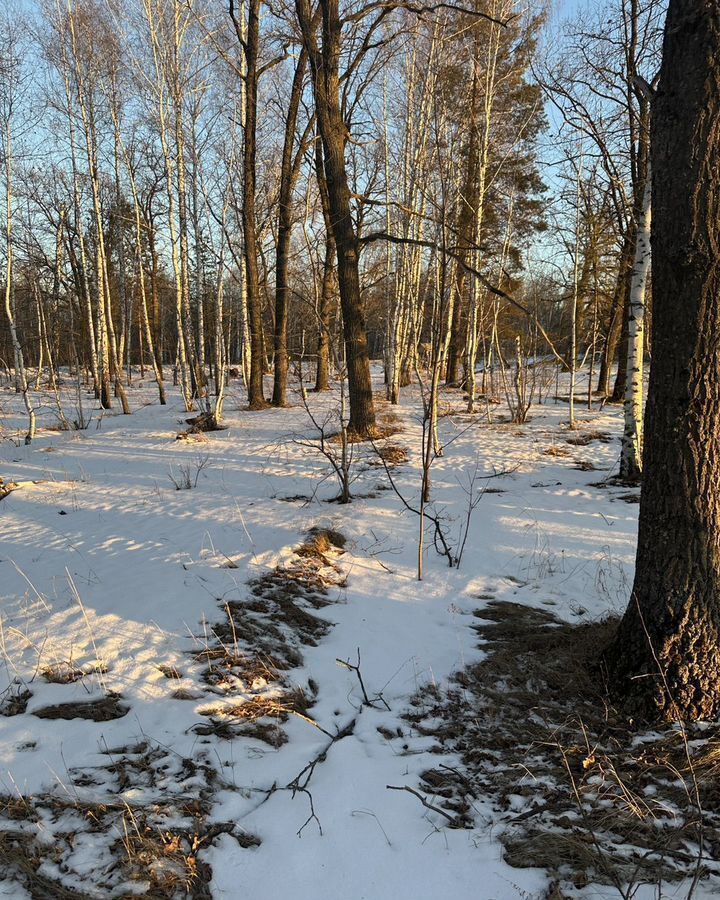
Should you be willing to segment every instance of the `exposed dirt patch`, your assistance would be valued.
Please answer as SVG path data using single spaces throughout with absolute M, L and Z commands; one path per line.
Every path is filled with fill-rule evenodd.
M 344 535 L 334 529 L 317 527 L 310 530 L 304 542 L 298 547 L 289 563 L 277 567 L 250 581 L 247 599 L 225 603 L 226 620 L 213 627 L 213 640 L 194 656 L 196 660 L 207 663 L 202 679 L 212 692 L 238 702 L 209 705 L 199 712 L 210 720 L 194 727 L 197 734 L 217 734 L 224 738 L 253 737 L 277 747 L 287 740 L 281 725 L 293 714 L 306 718 L 318 690 L 311 679 L 305 687 L 293 684 L 289 672 L 303 664 L 303 646 L 313 646 L 332 629 L 332 622 L 316 614 L 334 601 L 332 593 L 344 587 L 345 578 L 337 563 L 346 542 Z
M 710 848 L 720 846 L 720 792 L 716 786 L 720 765 L 720 726 L 698 727 L 685 735 L 676 728 L 641 735 L 607 702 L 599 656 L 617 625 L 613 620 L 573 626 L 556 619 L 550 612 L 494 600 L 476 614 L 481 620 L 474 626 L 488 655 L 482 662 L 457 673 L 455 686 L 444 694 L 433 688 L 418 695 L 408 719 L 420 733 L 437 738 L 436 752 L 460 756 L 462 766 L 439 766 L 424 773 L 422 786 L 457 822 L 474 821 L 474 798 L 490 795 L 494 804 L 493 825 L 505 846 L 505 860 L 518 867 L 538 866 L 550 871 L 564 892 L 597 882 L 614 886 L 675 880 L 704 872 L 720 876 L 720 865 Z
M 576 434 L 575 436 L 565 439 L 568 444 L 576 446 L 586 446 L 595 441 L 606 443 L 611 443 L 614 439 L 611 433 L 603 431 L 587 431 Z
M 43 679 L 49 683 L 60 684 L 69 684 L 74 683 L 88 676 L 104 674 L 107 670 L 107 667 L 101 663 L 97 663 L 86 666 L 78 667 L 69 662 L 62 661 L 46 667 L 41 672 Z
M 29 701 L 32 696 L 32 692 L 27 689 L 24 685 L 13 682 L 8 687 L 0 696 L 0 716 L 9 717 L 21 714 L 25 712 Z
M 203 855 L 220 834 L 231 835 L 244 849 L 260 845 L 260 839 L 231 822 L 208 822 L 217 776 L 211 765 L 187 759 L 164 747 L 144 742 L 133 746 L 105 749 L 108 764 L 90 769 L 70 769 L 67 773 L 71 788 L 34 797 L 0 796 L 0 878 L 20 882 L 35 900 L 89 900 L 96 897 L 146 897 L 153 900 L 209 900 L 212 873 Z M 86 802 L 73 787 L 93 787 L 106 795 L 103 802 Z M 140 807 L 118 793 L 129 791 L 141 792 L 146 801 Z
M 120 695 L 111 693 L 106 696 L 97 700 L 64 703 L 40 708 L 33 711 L 33 715 L 41 719 L 62 720 L 83 719 L 98 722 L 104 722 L 124 717 L 129 711 L 130 707 L 121 701 Z

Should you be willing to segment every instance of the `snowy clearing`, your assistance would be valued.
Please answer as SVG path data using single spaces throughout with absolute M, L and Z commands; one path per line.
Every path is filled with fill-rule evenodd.
M 432 469 L 433 510 L 442 512 L 452 547 L 459 547 L 467 511 L 469 478 L 485 493 L 472 515 L 460 568 L 450 568 L 427 536 L 423 584 L 416 580 L 418 517 L 405 509 L 372 445 L 354 444 L 352 504 L 330 503 L 338 490 L 326 459 L 306 444 L 316 435 L 296 393 L 292 409 L 246 412 L 239 382 L 226 403 L 226 430 L 178 441 L 185 417 L 177 391 L 164 409 L 155 403 L 153 385 L 136 379 L 129 392 L 133 416 L 95 412 L 87 431 L 58 432 L 50 403 L 43 412 L 38 437 L 30 447 L 21 442 L 22 400 L 6 387 L 0 397 L 0 477 L 18 486 L 0 502 L 1 678 L 0 781 L 3 803 L 0 894 L 7 896 L 165 896 L 299 898 L 504 900 L 568 895 L 553 886 L 554 859 L 541 868 L 509 866 L 499 837 L 511 818 L 533 811 L 532 771 L 517 769 L 517 789 L 504 810 L 490 795 L 472 798 L 465 828 L 453 827 L 454 812 L 420 780 L 427 769 L 462 764 L 406 718 L 419 696 L 441 697 L 457 672 L 484 660 L 475 626 L 490 603 L 523 604 L 575 625 L 622 613 L 632 581 L 638 493 L 605 483 L 618 458 L 621 409 L 579 410 L 578 430 L 567 432 L 567 404 L 549 398 L 522 427 L 502 421 L 504 408 L 468 417 L 459 390 L 443 394 L 442 437 L 448 448 Z M 396 489 L 411 502 L 419 495 L 421 433 L 416 394 L 410 389 L 397 409 L 388 457 Z M 615 886 L 564 882 L 561 890 L 588 898 L 619 896 Z M 332 395 L 309 395 L 317 416 L 337 402 Z M 685 896 L 687 883 L 663 885 L 662 897 Z M 175 489 L 184 470 L 196 487 Z M 636 897 L 656 897 L 658 889 L 646 886 Z M 67 384 L 65 400 L 71 407 L 74 387 Z

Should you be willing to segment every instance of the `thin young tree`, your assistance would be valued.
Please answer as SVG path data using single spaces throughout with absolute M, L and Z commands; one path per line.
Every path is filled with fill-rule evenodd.
M 303 46 L 298 55 L 287 109 L 282 153 L 277 218 L 277 226 L 274 348 L 274 375 L 272 405 L 280 408 L 287 404 L 287 380 L 289 359 L 288 348 L 288 320 L 290 303 L 289 262 L 293 222 L 293 208 L 292 201 L 293 191 L 300 169 L 310 125 L 301 139 L 299 148 L 295 148 L 297 123 L 307 63 L 307 55 Z
M 258 261 L 258 233 L 256 217 L 257 119 L 258 105 L 258 85 L 260 74 L 260 0 L 247 0 L 247 17 L 244 17 L 245 2 L 240 4 L 241 8 L 237 12 L 234 0 L 229 0 L 229 12 L 243 56 L 244 103 L 242 216 L 244 243 L 245 285 L 250 335 L 250 360 L 248 390 L 248 401 L 251 409 L 261 409 L 267 406 L 263 390 L 264 346 L 262 302 Z
M 14 258 L 15 254 L 14 221 L 14 125 L 19 113 L 19 97 L 28 75 L 23 71 L 19 28 L 11 23 L 9 17 L 0 21 L 0 157 L 3 161 L 5 256 L 4 305 L 11 338 L 14 357 L 16 388 L 22 395 L 28 418 L 28 427 L 24 441 L 29 444 L 35 436 L 36 424 L 36 415 L 30 396 L 30 390 L 23 349 L 16 323 L 14 296 Z

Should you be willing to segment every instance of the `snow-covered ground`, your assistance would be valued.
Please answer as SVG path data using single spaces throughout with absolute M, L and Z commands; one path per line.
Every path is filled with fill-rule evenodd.
M 470 417 L 457 390 L 443 395 L 442 435 L 448 449 L 433 467 L 432 496 L 456 547 L 465 521 L 469 480 L 477 467 L 475 489 L 488 487 L 472 516 L 460 568 L 450 568 L 428 540 L 422 584 L 416 580 L 418 519 L 404 508 L 369 445 L 355 447 L 355 500 L 347 506 L 326 502 L 338 492 L 326 460 L 301 442 L 315 432 L 296 395 L 292 409 L 247 412 L 239 382 L 232 383 L 224 429 L 198 441 L 175 440 L 185 417 L 177 392 L 160 408 L 151 384 L 137 381 L 129 391 L 134 415 L 95 412 L 87 431 L 58 432 L 49 402 L 36 441 L 22 444 L 22 402 L 8 386 L 0 392 L 0 479 L 23 483 L 0 503 L 0 690 L 6 701 L 25 696 L 26 711 L 0 718 L 0 793 L 10 798 L 65 797 L 68 809 L 101 803 L 141 804 L 211 795 L 209 821 L 236 826 L 199 848 L 199 857 L 212 866 L 212 898 L 392 900 L 504 900 L 546 897 L 549 876 L 542 870 L 512 868 L 504 862 L 492 806 L 479 799 L 473 811 L 473 829 L 455 829 L 411 794 L 387 789 L 387 785 L 417 787 L 419 774 L 435 762 L 431 739 L 415 734 L 403 717 L 412 696 L 430 684 L 442 688 L 455 671 L 481 658 L 472 614 L 493 598 L 540 606 L 573 623 L 623 611 L 632 579 L 637 508 L 628 489 L 599 485 L 616 467 L 622 416 L 619 408 L 578 408 L 578 431 L 567 432 L 568 404 L 550 399 L 522 427 L 501 421 L 505 406 Z M 332 527 L 348 538 L 344 553 L 331 556 L 345 580 L 330 587 L 330 603 L 315 613 L 333 626 L 315 645 L 302 647 L 303 664 L 286 674 L 291 684 L 317 686 L 317 698 L 305 717 L 291 715 L 283 727 L 288 740 L 279 748 L 252 738 L 203 733 L 210 705 L 228 701 L 204 683 L 198 654 L 213 641 L 213 625 L 227 621 L 224 605 L 246 599 L 251 580 L 292 562 L 310 527 Z M 40 868 L 90 897 L 114 895 L 102 886 L 112 866 L 109 836 L 89 830 L 59 863 L 50 853 Z M 409 460 L 392 471 L 397 488 L 410 502 L 418 499 L 421 427 L 417 391 L 407 391 L 397 412 L 401 429 L 390 441 L 408 449 Z M 40 718 L 33 713 L 60 703 L 89 701 L 116 693 L 127 714 L 105 721 Z M 155 756 L 155 778 L 116 778 L 119 761 L 142 746 Z M 333 742 L 312 770 L 307 793 L 283 789 L 354 719 L 353 733 Z M 43 843 L 71 827 L 60 813 L 42 816 L 32 827 Z M 7 868 L 0 894 L 20 898 L 30 896 Z M 358 662 L 367 692 L 386 701 L 364 706 L 357 673 L 336 661 Z M 187 465 L 198 487 L 177 491 L 173 482 Z M 237 684 L 231 698 L 237 703 L 264 686 Z M 336 398 L 309 396 L 315 410 L 332 407 Z M 244 847 L 237 833 L 258 836 L 260 846 Z M 614 889 L 596 887 L 585 896 L 616 896 Z M 68 684 L 51 673 L 76 672 Z M 587 434 L 589 443 L 567 443 Z

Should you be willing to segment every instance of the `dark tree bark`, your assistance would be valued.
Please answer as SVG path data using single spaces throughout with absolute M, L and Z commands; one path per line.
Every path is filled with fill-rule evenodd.
M 632 267 L 632 253 L 634 245 L 634 239 L 629 228 L 624 238 L 613 296 L 610 315 L 601 360 L 596 393 L 607 398 L 610 394 L 610 380 L 612 372 L 612 368 L 616 358 L 623 325 L 623 315 L 625 308 L 625 300 L 629 287 L 630 275 Z
M 241 25 L 236 16 L 234 2 L 230 0 L 230 14 L 245 56 L 245 77 L 246 99 L 244 129 L 242 220 L 243 224 L 248 316 L 249 320 L 251 360 L 248 387 L 248 401 L 251 409 L 261 409 L 266 406 L 263 389 L 264 353 L 262 303 L 259 274 L 255 201 L 256 195 L 256 169 L 258 66 L 260 31 L 260 0 L 248 0 L 247 32 L 243 38 Z
M 359 245 L 351 210 L 351 195 L 346 167 L 345 150 L 347 126 L 343 116 L 340 95 L 340 63 L 342 28 L 338 0 L 320 0 L 322 41 L 319 46 L 309 0 L 296 0 L 296 10 L 311 68 L 317 120 L 322 142 L 334 241 L 336 246 L 338 282 L 342 313 L 350 411 L 349 432 L 362 437 L 372 434 L 375 428 L 375 417 L 366 328 L 361 297 L 359 273 Z
M 299 54 L 291 90 L 285 126 L 278 205 L 278 223 L 276 257 L 275 323 L 274 334 L 274 373 L 272 405 L 278 407 L 286 406 L 287 400 L 288 348 L 288 319 L 290 292 L 288 280 L 288 264 L 293 223 L 292 208 L 292 193 L 299 172 L 304 140 L 298 153 L 294 154 L 295 133 L 307 62 L 307 55 L 304 49 Z
M 628 290 L 626 293 L 622 310 L 622 324 L 618 349 L 618 366 L 612 394 L 609 399 L 611 403 L 619 403 L 623 402 L 625 394 L 627 377 L 627 356 L 628 334 L 629 298 L 629 281 L 628 284 Z
M 615 640 L 606 655 L 612 687 L 638 718 L 715 718 L 720 712 L 720 419 L 720 190 L 720 9 L 717 0 L 670 0 L 665 30 L 663 61 L 651 127 L 651 152 L 653 167 L 653 357 L 646 413 L 646 431 L 636 573 L 632 597 Z
M 332 229 L 330 207 L 324 168 L 322 149 L 318 140 L 315 150 L 315 168 L 326 234 L 320 302 L 318 313 L 317 359 L 315 392 L 329 391 L 330 383 L 330 329 L 335 302 L 334 277 L 336 262 L 336 253 Z
M 479 205 L 482 201 L 479 195 L 479 184 L 478 109 L 480 94 L 476 69 L 474 67 L 468 113 L 466 147 L 466 165 L 463 188 L 458 199 L 456 222 L 459 261 L 455 264 L 451 289 L 455 294 L 453 306 L 454 314 L 451 323 L 444 384 L 448 386 L 462 386 L 458 370 L 463 357 L 463 332 L 472 325 L 472 317 L 467 310 L 467 274 L 464 265 L 470 262 L 471 251 L 476 242 L 476 225 Z

